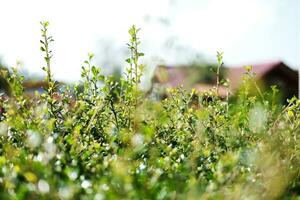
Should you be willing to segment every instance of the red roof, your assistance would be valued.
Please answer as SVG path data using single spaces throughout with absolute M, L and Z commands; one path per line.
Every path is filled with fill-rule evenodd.
M 275 69 L 276 68 L 280 69 L 283 73 L 288 74 L 294 78 L 296 78 L 293 76 L 297 75 L 296 73 L 281 61 L 276 61 L 272 62 L 258 64 L 250 65 L 247 66 L 252 66 L 252 70 L 251 71 L 255 73 L 257 79 L 261 79 L 262 78 L 271 71 Z M 234 67 L 228 68 L 227 78 L 231 81 L 231 84 L 234 89 L 238 87 L 240 84 L 244 73 L 245 75 L 246 71 L 244 67 L 244 66 L 242 67 Z
M 189 80 L 193 80 L 193 77 L 197 76 L 197 69 L 186 66 L 177 67 L 165 66 L 159 66 L 155 71 L 153 81 L 162 84 L 166 85 L 168 87 L 175 87 L 179 85 L 183 85 L 187 87 L 193 87 L 201 92 L 211 89 L 214 85 L 202 83 L 192 83 L 189 85 L 185 85 Z M 253 67 L 251 71 L 255 73 L 257 79 L 260 79 L 267 75 L 270 72 L 274 70 L 280 70 L 280 73 L 287 79 L 297 79 L 297 73 L 282 62 L 280 61 L 274 61 L 276 62 L 271 62 L 259 64 L 249 65 Z M 228 71 L 225 78 L 228 78 L 231 82 L 231 86 L 232 90 L 236 90 L 241 83 L 243 76 L 246 72 L 244 66 L 242 67 L 232 67 L 228 68 L 227 67 Z M 219 87 L 219 94 L 224 97 L 227 93 L 226 87 Z

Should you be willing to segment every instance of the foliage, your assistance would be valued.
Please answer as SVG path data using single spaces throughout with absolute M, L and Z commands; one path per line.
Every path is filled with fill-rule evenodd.
M 9 77 L 13 90 L 11 98 L 0 101 L 4 110 L 0 119 L 0 199 L 177 199 L 294 199 L 299 198 L 300 176 L 300 139 L 299 135 L 300 117 L 300 101 L 295 98 L 290 99 L 287 105 L 282 107 L 259 91 L 259 96 L 250 95 L 248 84 L 254 81 L 250 68 L 246 68 L 244 88 L 240 90 L 234 103 L 218 98 L 218 85 L 227 83 L 219 79 L 219 71 L 222 66 L 222 55 L 218 54 L 217 88 L 204 94 L 198 94 L 195 90 L 187 91 L 182 88 L 173 88 L 168 91 L 168 97 L 160 103 L 149 99 L 139 87 L 144 65 L 139 63 L 139 58 L 144 55 L 138 49 L 140 42 L 137 35 L 139 30 L 134 26 L 128 31 L 131 38 L 128 47 L 132 56 L 127 59 L 128 67 L 124 77 L 117 79 L 111 76 L 101 75 L 101 69 L 93 64 L 93 54 L 89 54 L 82 68 L 82 88 L 77 85 L 60 90 L 56 86 L 51 73 L 51 61 L 52 53 L 48 45 L 54 40 L 47 35 L 48 22 L 42 22 L 42 32 L 41 49 L 45 54 L 47 80 L 48 86 L 43 94 L 36 94 L 30 97 L 23 94 L 22 79 L 15 70 Z M 274 95 L 277 90 L 273 88 Z
M 9 83 L 7 79 L 9 75 L 9 71 L 7 67 L 5 65 L 0 56 L 0 93 L 2 93 L 8 95 L 8 96 L 11 95 L 11 91 Z
M 214 64 L 198 63 L 192 63 L 189 69 L 185 69 L 191 71 L 189 74 L 192 78 L 191 82 L 195 82 L 199 83 L 200 82 L 212 84 L 216 84 L 217 80 L 216 75 L 218 72 L 219 74 L 220 79 L 225 78 L 227 71 L 225 67 L 220 68 L 219 69 L 219 65 Z

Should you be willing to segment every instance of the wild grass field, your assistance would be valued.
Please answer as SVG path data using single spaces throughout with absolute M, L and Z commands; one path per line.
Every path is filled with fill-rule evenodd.
M 48 34 L 49 22 L 41 22 L 41 50 L 44 54 L 45 64 L 43 68 L 48 86 L 42 94 L 37 93 L 31 96 L 25 95 L 21 77 L 15 68 L 10 72 L 2 71 L 2 76 L 6 77 L 11 88 L 10 98 L 1 98 L 0 105 L 2 107 L 0 127 L 0 199 L 26 199 L 30 200 L 51 199 L 93 199 L 97 200 L 112 199 L 222 199 L 300 199 L 300 101 L 296 98 L 289 99 L 285 105 L 281 105 L 276 97 L 278 93 L 277 87 L 272 87 L 272 92 L 264 93 L 255 82 L 255 75 L 251 70 L 251 66 L 246 67 L 242 86 L 234 98 L 220 98 L 217 91 L 220 86 L 230 87 L 230 82 L 219 79 L 219 70 L 223 64 L 221 52 L 217 56 L 218 69 L 216 74 L 217 82 L 215 88 L 202 94 L 194 90 L 188 91 L 181 87 L 168 89 L 166 98 L 160 101 L 153 100 L 140 88 L 141 79 L 145 65 L 140 63 L 140 57 L 145 56 L 140 50 L 139 30 L 134 25 L 129 29 L 130 39 L 128 46 L 131 56 L 126 59 L 127 64 L 125 75 L 118 79 L 112 76 L 103 75 L 100 67 L 93 65 L 93 54 L 89 54 L 82 67 L 82 88 L 77 85 L 58 88 L 51 71 L 51 60 L 52 56 L 51 43 L 55 41 Z

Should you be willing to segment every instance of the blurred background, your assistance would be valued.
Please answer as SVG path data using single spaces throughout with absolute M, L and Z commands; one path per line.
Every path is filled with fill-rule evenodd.
M 56 79 L 60 81 L 71 82 L 79 80 L 81 67 L 89 52 L 95 53 L 95 61 L 106 73 L 126 67 L 125 59 L 129 56 L 125 45 L 129 41 L 128 29 L 133 24 L 141 28 L 140 37 L 142 42 L 141 51 L 145 53 L 143 60 L 147 65 L 145 84 L 149 87 L 156 66 L 160 65 L 169 66 L 180 66 L 198 63 L 215 63 L 216 51 L 224 51 L 224 64 L 229 67 L 239 67 L 245 65 L 256 64 L 281 63 L 295 71 L 300 65 L 300 0 L 161 0 L 129 0 L 125 1 L 117 0 L 87 0 L 83 1 L 69 0 L 36 1 L 32 0 L 10 0 L 1 2 L 0 23 L 0 51 L 1 63 L 7 66 L 15 66 L 17 62 L 23 73 L 32 77 L 43 77 L 44 73 L 41 69 L 44 64 L 43 56 L 39 49 L 40 29 L 39 22 L 45 20 L 50 21 L 49 34 L 53 36 L 55 41 L 51 47 L 54 52 L 52 70 Z

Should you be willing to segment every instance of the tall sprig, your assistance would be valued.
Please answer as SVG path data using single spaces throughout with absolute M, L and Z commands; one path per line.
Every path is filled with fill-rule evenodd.
M 130 39 L 130 43 L 127 44 L 129 49 L 131 53 L 131 57 L 126 60 L 130 65 L 130 68 L 127 70 L 130 81 L 135 84 L 136 89 L 138 89 L 138 86 L 141 81 L 142 71 L 144 67 L 144 65 L 143 64 L 139 64 L 139 58 L 145 55 L 144 54 L 144 53 L 138 51 L 138 48 L 141 42 L 140 41 L 137 35 L 140 30 L 140 29 L 135 27 L 135 25 L 134 25 L 129 29 L 129 33 L 131 37 Z
M 55 94 L 55 91 L 56 87 L 55 82 L 53 79 L 51 71 L 51 58 L 53 57 L 53 53 L 52 52 L 49 48 L 49 44 L 53 42 L 54 41 L 52 36 L 48 36 L 47 32 L 48 30 L 49 22 L 45 21 L 46 22 L 40 22 L 41 26 L 42 26 L 41 31 L 42 40 L 40 40 L 41 45 L 40 50 L 45 53 L 44 54 L 44 59 L 46 63 L 46 67 L 41 68 L 46 72 L 47 76 L 46 75 L 47 89 L 46 88 L 47 93 L 48 94 L 43 96 L 47 98 L 46 99 L 48 104 L 48 109 L 50 116 L 56 119 L 55 122 L 55 126 L 57 127 L 57 119 L 60 118 L 62 119 L 62 115 L 60 106 L 58 105 L 58 101 L 54 94 Z
M 52 78 L 51 69 L 51 59 L 53 55 L 52 51 L 50 50 L 49 49 L 49 44 L 54 41 L 52 36 L 48 36 L 47 33 L 49 24 L 50 23 L 46 21 L 44 22 L 40 22 L 41 26 L 42 26 L 41 30 L 42 40 L 40 40 L 41 45 L 40 50 L 44 52 L 45 53 L 44 58 L 44 59 L 46 63 L 46 67 L 43 67 L 43 69 L 47 74 L 46 80 L 48 84 L 48 94 L 52 97 L 54 92 L 54 88 L 55 86 L 54 82 Z
M 139 103 L 140 95 L 139 85 L 141 81 L 142 74 L 144 67 L 144 65 L 139 63 L 139 61 L 140 57 L 144 56 L 144 53 L 140 52 L 139 51 L 140 39 L 139 41 L 138 32 L 141 30 L 134 25 L 129 29 L 130 39 L 130 41 L 127 45 L 131 55 L 126 61 L 129 65 L 130 66 L 126 69 L 127 75 L 127 82 L 126 86 L 128 89 L 127 88 L 127 93 L 125 96 L 126 108 L 125 108 L 128 112 L 128 117 L 129 115 L 128 121 L 129 127 L 131 127 L 132 121 L 132 114 L 135 113 L 137 107 Z

